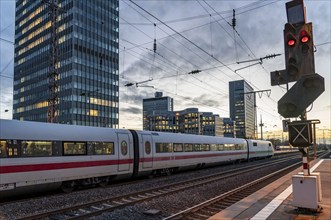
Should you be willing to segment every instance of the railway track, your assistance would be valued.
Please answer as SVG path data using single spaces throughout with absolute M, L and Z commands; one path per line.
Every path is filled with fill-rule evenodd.
M 288 171 L 294 167 L 298 166 L 302 164 L 302 161 L 296 163 L 258 179 L 254 181 L 241 186 L 234 189 L 209 200 L 187 209 L 163 219 L 164 220 L 176 220 L 180 219 L 185 220 L 202 220 L 207 219 L 217 213 L 246 197 L 257 191 L 267 185 L 278 179 L 284 175 L 288 173 Z M 319 155 L 319 157 L 323 157 L 324 155 Z
M 202 178 L 191 179 L 187 181 L 183 181 L 151 189 L 116 197 L 106 199 L 94 202 L 91 202 L 61 209 L 20 218 L 21 219 L 29 220 L 32 219 L 85 219 L 89 217 L 101 215 L 102 213 L 111 211 L 133 205 L 147 200 L 151 200 L 155 198 L 164 196 L 189 189 L 193 187 L 197 187 L 217 181 L 236 176 L 247 172 L 248 170 L 251 171 L 260 169 L 264 167 L 274 166 L 274 165 L 298 158 L 297 156 L 293 156 L 285 159 L 280 159 L 276 161 L 262 163 L 255 165 L 247 166 L 243 168 L 240 168 L 226 172 L 216 174 L 202 177 Z

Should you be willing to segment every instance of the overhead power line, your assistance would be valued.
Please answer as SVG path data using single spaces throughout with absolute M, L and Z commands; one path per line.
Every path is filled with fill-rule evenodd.
M 152 14 L 148 11 L 143 8 L 139 5 L 131 0 L 129 1 L 139 8 L 143 11 L 148 14 L 152 17 L 160 22 L 171 30 L 176 33 L 190 43 L 213 59 L 219 63 L 220 63 L 229 70 L 237 75 L 241 78 L 245 79 L 246 81 L 251 83 L 252 85 L 258 89 L 258 88 L 249 81 L 247 80 L 243 77 L 237 73 L 228 66 L 221 61 L 215 57 L 211 55 L 206 51 L 195 43 L 186 37 L 182 34 L 177 31 L 161 20 Z
M 0 41 L 1 39 L 3 41 L 14 45 L 14 42 L 0 37 Z
M 243 61 L 237 62 L 237 64 L 251 62 L 257 61 L 259 62 L 243 67 L 235 70 L 235 72 L 236 72 L 243 69 L 259 64 L 262 64 L 264 59 L 269 59 L 277 57 L 275 56 L 279 56 L 282 54 L 271 54 L 273 55 L 268 55 L 264 57 L 258 59 L 254 59 Z
M 244 5 L 234 9 L 237 13 L 236 14 L 238 15 L 243 14 L 250 11 L 264 7 L 277 2 L 281 1 L 282 0 L 269 1 L 266 3 L 266 2 L 262 0 L 260 0 Z M 233 9 L 232 9 L 230 10 L 229 10 L 217 12 L 205 14 L 193 16 L 181 18 L 165 21 L 164 22 L 168 24 L 181 22 L 190 21 L 198 19 L 200 19 L 216 15 L 217 14 L 232 14 L 224 18 L 231 18 L 232 16 Z M 131 22 L 132 25 L 152 25 L 149 23 L 139 23 Z M 259 3 L 265 3 L 265 4 L 259 5 Z M 158 25 L 162 23 L 156 23 Z M 255 5 L 257 7 L 252 7 Z M 243 10 L 246 9 L 247 7 L 247 10 Z M 126 2 L 124 1 L 123 1 L 124 3 Z

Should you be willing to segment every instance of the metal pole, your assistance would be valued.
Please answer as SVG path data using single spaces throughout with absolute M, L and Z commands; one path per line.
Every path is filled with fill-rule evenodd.
M 316 154 L 316 126 L 317 125 L 313 124 L 314 138 L 314 159 L 315 161 L 317 157 Z
M 309 164 L 308 157 L 309 159 L 308 151 L 308 147 L 305 147 L 298 150 L 302 151 L 301 152 L 303 156 L 302 158 L 303 164 L 303 170 L 304 176 L 308 176 L 310 175 Z

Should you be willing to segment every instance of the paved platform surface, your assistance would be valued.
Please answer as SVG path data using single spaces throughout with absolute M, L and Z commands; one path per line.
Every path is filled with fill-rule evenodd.
M 299 168 L 278 180 L 236 203 L 215 215 L 209 218 L 209 220 L 247 219 L 262 220 L 262 219 L 277 220 L 331 220 L 331 159 L 324 159 L 322 160 L 317 160 L 310 164 L 311 168 L 315 168 L 313 172 L 320 172 L 322 189 L 322 200 L 319 204 L 323 209 L 319 212 L 315 212 L 307 210 L 302 210 L 292 205 L 292 176 L 302 172 L 302 168 Z

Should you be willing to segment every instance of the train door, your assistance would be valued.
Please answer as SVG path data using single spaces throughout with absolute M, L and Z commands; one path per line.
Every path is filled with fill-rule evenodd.
M 130 159 L 130 142 L 129 135 L 126 133 L 117 133 L 118 139 L 119 152 L 118 153 L 118 171 L 128 171 L 130 167 L 131 160 Z
M 143 154 L 142 167 L 145 168 L 152 168 L 153 164 L 153 149 L 152 151 L 153 142 L 152 135 L 150 135 L 142 134 L 142 143 L 143 147 L 142 150 Z

